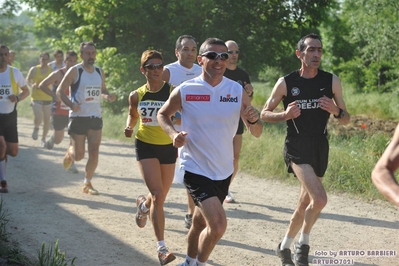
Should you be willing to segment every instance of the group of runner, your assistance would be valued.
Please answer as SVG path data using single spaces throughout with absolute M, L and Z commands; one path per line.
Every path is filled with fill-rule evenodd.
M 127 137 L 132 137 L 135 125 L 139 123 L 135 138 L 136 160 L 149 193 L 137 196 L 136 224 L 141 228 L 145 227 L 149 215 L 157 242 L 157 254 L 161 265 L 166 265 L 177 258 L 166 247 L 164 234 L 165 224 L 164 203 L 173 180 L 185 185 L 188 199 L 188 211 L 184 218 L 185 227 L 189 229 L 187 253 L 183 266 L 205 265 L 213 249 L 227 228 L 227 219 L 222 204 L 236 202 L 229 188 L 237 172 L 244 128 L 256 138 L 262 134 L 263 122 L 274 122 L 287 121 L 287 134 L 284 145 L 284 158 L 288 171 L 296 176 L 301 185 L 301 192 L 286 234 L 275 251 L 283 266 L 295 265 L 300 266 L 308 265 L 310 231 L 328 200 L 321 179 L 327 169 L 329 148 L 326 127 L 331 114 L 344 126 L 351 120 L 343 99 L 341 82 L 337 76 L 319 69 L 323 50 L 321 38 L 315 34 L 308 34 L 299 40 L 296 50 L 296 56 L 301 62 L 301 68 L 279 78 L 260 113 L 250 104 L 254 92 L 248 74 L 238 66 L 239 45 L 231 40 L 225 42 L 217 38 L 207 38 L 198 49 L 196 39 L 189 35 L 182 35 L 177 39 L 175 48 L 176 62 L 164 66 L 162 54 L 156 50 L 145 50 L 141 56 L 140 71 L 146 78 L 146 83 L 129 94 L 129 111 L 124 132 Z M 46 140 L 50 125 L 44 122 L 41 145 L 49 149 L 63 140 L 66 127 L 70 136 L 70 144 L 63 160 L 64 169 L 69 169 L 85 156 L 87 140 L 88 157 L 82 189 L 85 194 L 98 195 L 99 191 L 93 187 L 92 180 L 98 161 L 103 122 L 102 117 L 101 100 L 116 101 L 116 96 L 107 91 L 103 70 L 94 65 L 97 51 L 93 42 L 83 42 L 80 46 L 81 63 L 77 64 L 78 54 L 73 51 L 67 51 L 64 63 L 62 50 L 54 52 L 55 62 L 49 63 L 49 53 L 40 53 L 40 64 L 30 69 L 26 81 L 19 70 L 9 65 L 9 48 L 4 45 L 0 45 L 0 193 L 8 193 L 8 185 L 5 178 L 7 155 L 16 156 L 18 152 L 17 103 L 29 96 L 28 84 L 32 91 L 32 107 L 35 117 L 32 138 L 37 139 L 42 120 L 51 119 L 54 132 L 50 138 Z M 399 134 L 395 134 L 395 140 L 386 151 L 373 172 L 373 180 L 377 187 L 390 200 L 398 205 L 398 186 L 393 174 L 399 165 L 398 144 Z M 281 101 L 284 105 L 284 111 L 275 110 Z M 298 242 L 292 242 L 300 231 Z M 294 248 L 293 257 L 290 248 L 292 244 Z

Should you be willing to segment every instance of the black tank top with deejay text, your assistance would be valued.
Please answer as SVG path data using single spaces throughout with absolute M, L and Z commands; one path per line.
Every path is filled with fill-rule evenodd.
M 308 79 L 301 77 L 298 70 L 292 72 L 284 77 L 287 87 L 287 96 L 283 98 L 284 109 L 286 110 L 288 104 L 294 101 L 297 101 L 297 105 L 301 110 L 301 115 L 295 119 L 287 120 L 287 136 L 315 137 L 325 135 L 327 135 L 327 123 L 330 116 L 330 113 L 321 109 L 317 100 L 325 95 L 330 98 L 333 98 L 332 85 L 332 74 L 319 69 L 317 74 L 314 78 Z

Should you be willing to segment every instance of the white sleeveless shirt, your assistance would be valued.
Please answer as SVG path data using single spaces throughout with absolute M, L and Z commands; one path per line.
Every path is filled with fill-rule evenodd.
M 75 71 L 77 71 L 77 77 L 75 81 L 70 88 L 70 96 L 72 102 L 80 104 L 80 110 L 76 112 L 70 110 L 69 117 L 102 117 L 101 99 L 102 89 L 102 78 L 100 70 L 98 67 L 94 67 L 94 71 L 91 73 L 85 71 L 81 64 L 76 66 Z M 79 74 L 79 70 L 82 71 L 80 76 Z M 80 82 L 78 82 L 80 77 Z
M 176 87 L 180 85 L 182 83 L 190 79 L 200 76 L 202 72 L 202 68 L 198 65 L 197 64 L 193 64 L 192 68 L 189 69 L 183 66 L 177 61 L 176 62 L 166 65 L 165 64 L 165 68 L 170 70 L 169 71 L 170 75 L 169 82 L 170 83 Z
M 182 168 L 187 171 L 204 176 L 212 180 L 223 180 L 229 177 L 234 171 L 233 160 L 233 139 L 237 130 L 242 102 L 242 87 L 236 82 L 224 77 L 221 83 L 214 87 L 210 86 L 201 76 L 194 79 L 187 81 L 179 86 L 182 104 L 182 130 L 188 133 L 187 137 L 188 141 L 182 148 L 180 155 Z
M 12 85 L 10 71 L 13 71 L 14 80 L 18 87 L 20 88 L 26 86 L 26 82 L 21 72 L 17 68 L 8 66 L 7 64 L 7 68 L 6 71 L 0 73 L 0 114 L 8 114 L 14 111 L 15 107 L 15 103 L 10 101 L 9 97 L 10 95 L 14 95 L 14 91 L 12 87 Z

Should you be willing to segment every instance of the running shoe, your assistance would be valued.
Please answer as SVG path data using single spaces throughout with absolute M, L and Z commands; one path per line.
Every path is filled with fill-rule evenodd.
M 165 265 L 171 262 L 176 259 L 175 255 L 173 253 L 169 252 L 167 247 L 163 246 L 158 249 L 158 257 L 161 265 Z
M 32 135 L 32 139 L 35 140 L 39 139 L 38 138 L 38 136 L 39 128 L 34 128 Z
M 54 136 L 52 135 L 48 141 L 47 140 L 46 145 L 47 149 L 51 150 L 54 146 Z
M 91 183 L 92 182 L 86 182 L 82 189 L 83 193 L 84 193 L 92 195 L 99 195 L 99 192 L 95 189 L 93 187 Z
M 72 162 L 71 166 L 67 169 L 68 172 L 74 174 L 80 173 L 79 172 L 76 167 L 75 162 Z
M 70 168 L 73 162 L 73 160 L 69 153 L 71 150 L 72 152 L 73 147 L 72 146 L 68 146 L 70 147 L 68 148 L 65 156 L 64 157 L 63 162 L 63 166 L 67 171 Z
M 43 148 L 47 148 L 47 143 L 44 138 L 43 140 L 42 138 L 41 143 L 41 147 Z
M 308 257 L 310 246 L 306 244 L 305 244 L 300 245 L 297 241 L 294 245 L 294 256 L 295 264 L 298 266 L 309 266 Z
M 8 189 L 7 182 L 4 180 L 0 182 L 0 193 L 8 193 Z
M 235 200 L 233 194 L 229 191 L 228 190 L 228 195 L 226 197 L 224 201 L 226 203 L 235 203 Z
M 146 224 L 147 218 L 148 213 L 149 215 L 149 211 L 148 211 L 145 213 L 141 211 L 141 204 L 144 204 L 146 200 L 146 198 L 144 195 L 140 195 L 137 199 L 136 201 L 137 207 L 137 212 L 135 217 L 136 223 L 137 224 L 139 228 L 144 228 Z
M 276 251 L 276 255 L 280 258 L 282 265 L 283 266 L 295 266 L 294 263 L 291 258 L 291 250 L 289 249 L 280 250 L 281 243 L 280 243 L 277 248 Z
M 192 224 L 192 216 L 193 218 L 192 214 L 186 214 L 185 217 L 185 222 L 184 220 L 185 224 L 185 228 L 190 229 Z

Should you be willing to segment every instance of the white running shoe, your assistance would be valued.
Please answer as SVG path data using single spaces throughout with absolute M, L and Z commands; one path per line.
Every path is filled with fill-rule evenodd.
M 233 194 L 229 191 L 227 196 L 226 197 L 224 201 L 226 203 L 235 203 L 235 200 Z

